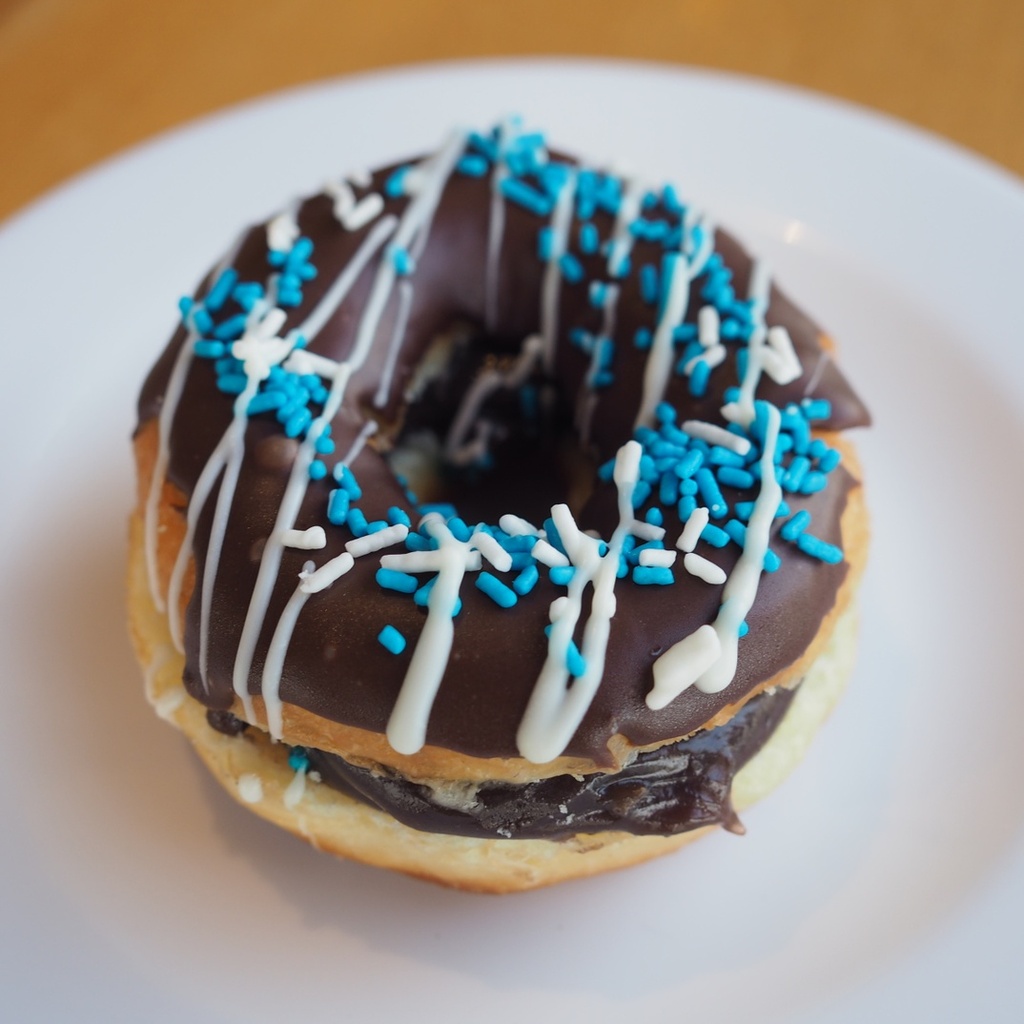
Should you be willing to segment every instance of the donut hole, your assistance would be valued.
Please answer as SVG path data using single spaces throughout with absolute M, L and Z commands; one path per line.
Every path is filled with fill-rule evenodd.
M 523 357 L 530 340 L 518 346 L 481 335 L 470 326 L 462 325 L 434 340 L 411 377 L 401 421 L 386 457 L 393 472 L 405 479 L 421 504 L 452 504 L 467 522 L 497 523 L 501 515 L 510 512 L 540 524 L 550 513 L 551 506 L 564 501 L 577 513 L 592 493 L 596 462 L 580 443 L 573 425 L 571 405 L 555 383 Z

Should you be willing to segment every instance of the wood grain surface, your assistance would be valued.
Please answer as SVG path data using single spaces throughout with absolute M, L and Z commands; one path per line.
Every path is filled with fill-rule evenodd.
M 464 57 L 563 54 L 626 57 L 731 70 L 797 84 L 889 113 L 939 133 L 1024 176 L 1024 2 L 1017 0 L 610 0 L 445 0 L 356 3 L 335 0 L 0 0 L 0 218 L 5 216 L 59 182 L 99 160 L 160 131 L 229 104 L 292 85 L 379 67 Z

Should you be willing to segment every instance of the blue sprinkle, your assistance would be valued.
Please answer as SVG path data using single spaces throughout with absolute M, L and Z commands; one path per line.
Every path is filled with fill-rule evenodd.
M 723 529 L 730 539 L 742 548 L 745 546 L 746 538 L 746 526 L 737 519 L 730 519 L 724 525 Z
M 244 332 L 247 324 L 247 317 L 243 314 L 239 314 L 231 317 L 217 325 L 213 330 L 213 334 L 215 338 L 223 340 L 231 340 L 239 338 Z
M 404 636 L 393 626 L 389 624 L 382 629 L 377 638 L 381 645 L 393 655 L 401 654 L 404 650 L 407 642 Z
M 308 474 L 311 480 L 320 480 L 326 477 L 327 473 L 327 468 L 323 461 L 318 459 L 313 459 L 308 468 Z
M 820 457 L 818 464 L 819 468 L 822 473 L 828 473 L 835 469 L 841 462 L 841 452 L 837 449 L 828 449 L 826 453 Z
M 302 436 L 312 422 L 312 416 L 308 409 L 303 407 L 296 411 L 287 421 L 284 425 L 284 432 L 286 436 L 292 438 Z
M 697 500 L 691 495 L 684 495 L 679 499 L 677 512 L 681 522 L 685 522 L 697 508 Z
M 411 529 L 411 520 L 408 514 L 401 508 L 397 506 L 393 506 L 388 509 L 387 514 L 389 522 L 393 525 L 403 525 Z
M 658 302 L 660 292 L 657 268 L 649 263 L 641 267 L 639 278 L 641 294 L 644 301 L 652 305 Z
M 831 403 L 826 399 L 804 399 L 801 404 L 804 415 L 810 421 L 815 421 L 828 420 L 831 416 Z
M 217 384 L 218 389 L 223 393 L 227 394 L 240 395 L 245 389 L 247 385 L 247 378 L 241 374 L 225 374 L 218 377 Z
M 839 564 L 843 559 L 843 553 L 839 548 L 807 533 L 801 533 L 797 539 L 797 545 L 800 550 L 811 556 L 829 564 Z
M 699 538 L 716 548 L 724 548 L 729 542 L 730 538 L 728 533 L 713 524 L 708 523 L 704 528 Z
M 502 608 L 512 608 L 518 601 L 517 593 L 489 572 L 483 571 L 477 574 L 475 581 L 475 586 L 489 597 Z
M 366 524 L 367 526 L 366 530 L 367 534 L 373 534 L 387 528 L 390 524 L 385 520 L 375 520 Z
M 415 270 L 416 265 L 415 261 L 407 249 L 400 247 L 395 247 L 391 249 L 390 255 L 396 274 L 403 277 L 411 275 Z
M 194 343 L 193 350 L 196 355 L 202 358 L 214 359 L 218 359 L 224 356 L 227 351 L 227 347 L 223 342 L 207 339 L 199 339 Z
M 643 566 L 637 565 L 632 572 L 633 582 L 642 585 L 670 585 L 676 581 L 670 568 L 662 566 Z
M 285 395 L 279 391 L 264 391 L 254 396 L 250 403 L 247 411 L 250 416 L 279 409 L 287 400 Z
M 333 473 L 335 479 L 344 490 L 348 492 L 353 501 L 358 501 L 362 496 L 362 492 L 353 472 L 347 464 L 340 463 L 335 466 Z
M 214 312 L 218 311 L 228 298 L 238 279 L 237 271 L 232 268 L 226 268 L 218 277 L 216 281 L 203 301 L 206 308 Z
M 676 189 L 670 184 L 666 184 L 662 190 L 662 203 L 667 211 L 678 216 L 685 212 L 685 208 L 679 199 Z
M 728 506 L 723 497 L 713 473 L 704 466 L 696 471 L 695 477 L 700 495 L 713 518 L 721 518 L 725 516 L 728 510 Z
M 435 584 L 438 577 L 434 576 L 425 584 L 415 591 L 414 596 L 414 603 L 419 607 L 427 608 L 428 604 L 429 596 Z
M 748 471 L 730 466 L 724 466 L 719 469 L 717 476 L 720 484 L 738 489 L 744 489 L 753 488 L 755 481 L 753 475 Z
M 634 338 L 634 346 L 641 350 L 647 350 L 651 346 L 653 339 L 652 332 L 647 327 L 641 327 L 636 332 Z
M 570 641 L 566 653 L 566 667 L 572 676 L 578 678 L 582 676 L 586 673 L 586 661 L 579 651 L 574 641 Z
M 701 358 L 694 365 L 690 375 L 689 390 L 690 394 L 694 397 L 703 397 L 706 392 L 711 373 L 711 369 L 705 359 Z
M 208 334 L 212 332 L 214 328 L 213 319 L 204 308 L 193 309 L 192 316 L 192 320 L 195 327 L 201 334 Z
M 335 450 L 335 444 L 332 438 L 326 434 L 322 434 L 315 440 L 314 448 L 318 454 L 327 455 L 332 454 Z
M 709 454 L 709 460 L 712 465 L 725 466 L 741 468 L 746 464 L 742 456 L 730 449 L 717 445 L 711 447 Z
M 810 524 L 811 520 L 811 514 L 806 510 L 800 510 L 786 523 L 781 527 L 780 534 L 783 539 L 787 541 L 793 542 L 797 541 L 799 537 Z
M 599 237 L 597 229 L 593 223 L 589 221 L 581 225 L 579 232 L 579 246 L 582 252 L 586 254 L 592 254 L 598 251 L 599 243 Z
M 559 260 L 559 267 L 564 278 L 571 283 L 577 283 L 584 278 L 584 271 L 580 262 L 576 256 L 570 253 L 564 253 Z
M 385 194 L 391 198 L 399 198 L 405 194 L 405 179 L 411 168 L 408 164 L 395 170 L 389 177 L 385 184 L 384 189 Z
M 545 226 L 538 231 L 538 258 L 547 264 L 552 258 L 554 247 L 554 232 L 550 226 Z
M 549 216 L 553 209 L 553 201 L 545 195 L 538 192 L 515 177 L 503 178 L 499 186 L 499 190 L 505 198 L 520 205 L 539 216 Z
M 483 157 L 476 154 L 465 154 L 458 162 L 456 166 L 457 171 L 465 175 L 472 177 L 482 177 L 487 173 L 489 165 L 487 160 Z
M 742 638 L 747 635 L 749 631 L 749 627 L 748 623 L 744 619 L 740 624 L 737 631 L 738 638 Z
M 805 475 L 810 467 L 810 462 L 807 457 L 802 455 L 796 457 L 792 460 L 786 473 L 782 481 L 782 486 L 786 489 L 792 491 L 799 491 Z
M 418 507 L 418 510 L 421 515 L 426 515 L 430 513 L 436 513 L 447 520 L 458 515 L 455 506 L 449 503 L 426 503 Z
M 522 570 L 513 582 L 512 587 L 519 596 L 524 596 L 532 591 L 539 578 L 539 572 L 535 564 L 531 561 Z
M 656 507 L 653 507 L 648 510 L 645 516 L 645 521 L 649 524 L 662 527 L 664 519 L 661 509 Z
M 575 566 L 557 566 L 549 569 L 549 577 L 552 583 L 558 586 L 568 586 L 575 573 Z
M 612 459 L 600 466 L 598 470 L 598 477 L 603 481 L 608 482 L 612 481 L 614 472 L 615 460 Z
M 360 537 L 365 536 L 368 532 L 368 525 L 364 513 L 359 508 L 350 508 L 345 520 L 346 524 L 355 537 Z
M 549 517 L 544 521 L 543 526 L 547 541 L 560 552 L 567 555 L 567 552 L 553 519 Z
M 304 747 L 296 746 L 289 751 L 288 758 L 289 767 L 294 771 L 300 773 L 305 773 L 309 768 L 310 762 Z
M 777 554 L 769 548 L 766 548 L 763 565 L 765 571 L 771 573 L 776 572 L 781 566 L 781 560 Z
M 691 450 L 673 466 L 673 471 L 677 477 L 683 480 L 687 480 L 700 470 L 704 460 L 702 453 L 698 450 Z
M 677 414 L 675 408 L 668 402 L 663 401 L 658 403 L 655 409 L 655 416 L 660 424 L 670 424 L 675 423 Z
M 825 474 L 814 471 L 809 471 L 804 478 L 799 489 L 800 493 L 807 495 L 819 492 L 827 486 L 827 478 Z
M 472 532 L 464 520 L 457 516 L 451 516 L 447 522 L 447 526 L 455 539 L 461 542 L 466 542 L 470 539 Z
M 382 588 L 406 594 L 411 594 L 418 590 L 419 585 L 415 576 L 398 570 L 380 567 L 376 572 L 375 577 L 376 581 Z
M 642 480 L 635 485 L 632 496 L 632 508 L 639 509 L 648 499 L 652 490 L 651 484 Z
M 347 491 L 339 488 L 331 491 L 329 496 L 327 513 L 329 521 L 333 524 L 340 526 L 344 524 L 350 507 L 350 496 Z

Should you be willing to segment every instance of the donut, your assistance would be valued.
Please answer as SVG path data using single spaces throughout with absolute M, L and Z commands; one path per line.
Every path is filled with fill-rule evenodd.
M 799 760 L 840 693 L 856 652 L 855 593 L 867 554 L 868 528 L 859 463 L 846 431 L 869 424 L 868 411 L 837 365 L 834 342 L 776 286 L 767 268 L 672 186 L 590 164 L 550 148 L 544 135 L 508 118 L 487 131 L 454 131 L 436 151 L 370 172 L 350 172 L 243 233 L 180 307 L 180 324 L 141 388 L 134 440 L 139 492 L 130 530 L 129 619 L 148 694 L 158 713 L 182 730 L 226 791 L 254 811 L 328 852 L 464 889 L 505 893 L 641 862 L 715 830 L 744 831 L 737 814 L 776 786 Z

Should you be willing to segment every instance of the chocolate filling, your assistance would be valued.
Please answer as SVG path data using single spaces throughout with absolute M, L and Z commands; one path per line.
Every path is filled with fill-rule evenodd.
M 306 748 L 309 764 L 328 786 L 382 810 L 409 827 L 428 832 L 482 838 L 560 839 L 579 833 L 622 831 L 637 835 L 673 835 L 716 823 L 737 834 L 745 831 L 731 804 L 731 786 L 737 772 L 760 750 L 775 731 L 792 702 L 794 691 L 781 689 L 754 697 L 728 723 L 640 755 L 618 774 L 562 775 L 526 784 L 486 782 L 467 788 L 458 808 L 442 804 L 432 788 L 385 769 L 372 770 L 354 765 L 338 755 Z M 245 728 L 245 722 L 234 725 L 208 714 L 211 726 L 232 736 Z

